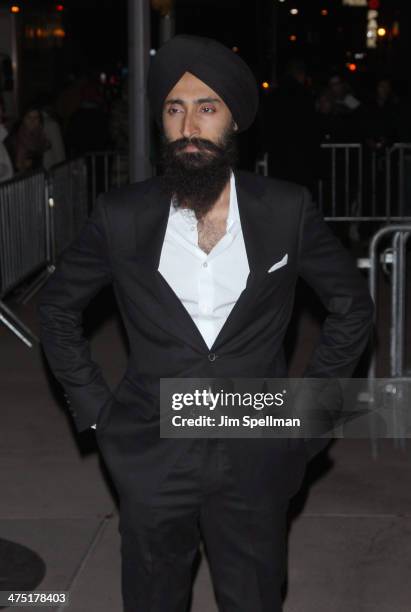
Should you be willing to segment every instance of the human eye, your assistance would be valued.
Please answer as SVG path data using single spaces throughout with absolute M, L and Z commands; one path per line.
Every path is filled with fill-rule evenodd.
M 207 114 L 211 114 L 215 112 L 215 108 L 213 106 L 209 105 L 205 105 L 201 107 L 201 112 L 203 112 Z
M 167 113 L 171 115 L 173 115 L 179 112 L 181 112 L 181 108 L 180 108 L 176 106 L 171 106 L 167 109 Z

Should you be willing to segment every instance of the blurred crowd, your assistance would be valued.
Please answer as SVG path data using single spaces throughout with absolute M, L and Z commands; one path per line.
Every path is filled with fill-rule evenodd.
M 49 170 L 53 166 L 67 159 L 72 159 L 90 151 L 103 151 L 111 149 L 121 152 L 128 150 L 128 110 L 126 81 L 112 93 L 114 89 L 108 89 L 97 75 L 82 75 L 77 77 L 71 77 L 66 85 L 58 95 L 53 98 L 47 95 L 38 96 L 34 102 L 28 106 L 17 120 L 11 121 L 5 114 L 4 103 L 0 96 L 0 181 L 41 169 Z
M 260 120 L 260 155 L 268 152 L 268 171 L 270 175 L 303 184 L 312 189 L 313 183 L 322 177 L 323 168 L 320 143 L 361 143 L 366 150 L 382 152 L 394 142 L 411 142 L 411 118 L 406 97 L 398 94 L 391 78 L 387 76 L 376 79 L 373 86 L 361 87 L 361 93 L 355 90 L 346 74 L 330 74 L 321 82 L 316 83 L 310 78 L 303 60 L 293 60 L 287 64 L 284 77 L 278 87 L 274 88 L 264 97 L 263 110 Z
M 0 99 L 0 180 L 4 181 L 27 172 L 42 169 L 47 169 L 65 159 L 65 149 L 60 125 L 51 108 L 46 102 L 42 103 L 41 101 L 26 108 L 21 117 L 10 125 L 5 114 L 4 101 Z
M 287 64 L 284 76 L 279 85 L 263 93 L 259 120 L 254 127 L 251 147 L 249 137 L 245 145 L 240 142 L 240 165 L 253 169 L 256 160 L 268 152 L 268 173 L 273 176 L 300 183 L 312 189 L 322 175 L 323 169 L 320 142 L 348 142 L 361 143 L 371 151 L 382 151 L 393 142 L 411 142 L 411 119 L 404 95 L 399 95 L 393 82 L 387 75 L 376 80 L 374 85 L 357 91 L 349 81 L 348 72 L 331 74 L 315 83 L 308 73 L 303 60 L 293 60 Z M 106 81 L 101 74 L 88 73 L 70 77 L 57 96 L 40 95 L 13 124 L 5 115 L 3 102 L 0 96 L 0 182 L 29 171 L 50 168 L 66 159 L 80 156 L 87 152 L 114 150 L 122 154 L 117 171 L 121 174 L 120 182 L 127 178 L 128 124 L 128 94 L 126 78 L 119 78 L 114 86 Z M 155 160 L 156 143 L 154 139 L 151 157 Z M 241 146 L 247 154 L 242 155 Z

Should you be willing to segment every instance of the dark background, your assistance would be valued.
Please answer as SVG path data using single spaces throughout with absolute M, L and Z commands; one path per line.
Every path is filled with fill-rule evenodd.
M 386 35 L 378 39 L 377 49 L 366 48 L 367 8 L 344 6 L 341 0 L 174 0 L 175 32 L 210 36 L 233 48 L 250 65 L 260 86 L 260 112 L 252 128 L 240 137 L 240 165 L 253 170 L 255 162 L 270 145 L 265 138 L 277 91 L 283 91 L 285 69 L 290 60 L 302 58 L 306 67 L 306 86 L 313 103 L 317 101 L 332 75 L 339 74 L 362 104 L 362 116 L 357 112 L 356 126 L 342 126 L 334 137 L 341 140 L 341 133 L 356 142 L 366 139 L 362 127 L 370 106 L 375 106 L 376 85 L 379 79 L 388 77 L 400 104 L 401 127 L 394 139 L 409 139 L 411 124 L 407 117 L 411 90 L 411 73 L 408 68 L 411 51 L 411 3 L 404 0 L 367 0 L 370 5 L 378 4 L 378 24 L 386 29 Z M 19 114 L 32 103 L 47 99 L 56 112 L 66 138 L 74 133 L 62 109 L 62 97 L 66 106 L 80 93 L 95 101 L 97 87 L 102 118 L 109 118 L 126 82 L 128 41 L 127 0 L 62 0 L 56 3 L 45 0 L 26 0 L 14 3 L 21 7 L 16 19 L 18 28 L 19 66 Z M 301 117 L 304 104 L 304 100 L 292 113 L 284 102 L 282 112 L 276 111 L 279 124 L 294 125 L 294 131 L 300 131 L 300 140 L 307 141 L 313 136 L 302 131 L 295 120 Z M 151 45 L 153 52 L 159 47 L 160 11 L 150 9 Z M 116 147 L 108 138 L 95 142 L 93 149 Z M 68 155 L 81 154 L 82 149 L 68 143 Z M 156 159 L 157 146 L 153 137 L 151 158 Z M 304 130 L 312 121 L 307 116 L 301 123 Z M 269 128 L 279 141 L 278 125 Z M 0 0 L 0 7 L 10 7 L 11 3 Z M 84 83 L 93 83 L 92 89 L 84 90 Z M 302 155 L 309 160 L 312 154 L 306 150 Z M 291 141 L 292 134 L 286 133 L 283 140 Z M 379 125 L 386 119 L 377 118 L 374 124 Z M 292 15 L 291 9 L 297 9 L 298 14 Z M 128 148 L 124 140 L 122 148 Z
M 316 80 L 326 79 L 331 71 L 345 71 L 353 82 L 366 83 L 388 74 L 394 79 L 402 94 L 409 90 L 411 77 L 408 64 L 411 53 L 411 3 L 402 0 L 380 0 L 379 23 L 387 29 L 387 35 L 378 41 L 378 49 L 370 50 L 365 49 L 366 9 L 342 6 L 342 0 L 254 0 L 240 2 L 236 0 L 175 0 L 175 17 L 176 33 L 190 33 L 213 37 L 231 47 L 236 46 L 240 55 L 251 65 L 260 82 L 267 81 L 273 86 L 280 77 L 287 60 L 294 57 L 304 57 L 309 71 Z M 38 90 L 46 79 L 48 90 L 54 91 L 61 87 L 70 74 L 89 71 L 103 71 L 110 75 L 122 75 L 127 64 L 127 0 L 63 0 L 59 3 L 35 0 L 26 0 L 20 3 L 21 43 L 26 66 L 24 70 L 24 94 L 25 100 L 36 93 L 34 73 L 39 73 Z M 24 30 L 28 22 L 49 22 L 56 17 L 60 19 L 66 36 L 55 44 L 41 39 L 29 41 L 25 40 Z M 159 13 L 151 9 L 152 48 L 158 47 Z M 393 22 L 399 23 L 399 36 L 392 36 Z M 345 64 L 355 62 L 357 70 L 352 74 Z M 363 59 L 354 59 L 354 54 L 366 53 Z M 290 14 L 290 8 L 297 8 L 299 12 L 296 16 Z M 64 6 L 64 11 L 56 11 L 57 4 Z M 290 41 L 290 36 L 296 36 L 296 41 Z

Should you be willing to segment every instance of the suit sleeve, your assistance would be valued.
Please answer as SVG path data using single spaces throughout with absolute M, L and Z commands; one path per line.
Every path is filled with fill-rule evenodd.
M 78 430 L 82 431 L 94 423 L 101 408 L 112 396 L 98 365 L 92 360 L 89 343 L 83 334 L 82 323 L 82 312 L 93 297 L 104 286 L 111 282 L 111 273 L 108 255 L 109 250 L 105 228 L 105 212 L 101 196 L 97 202 L 95 210 L 76 239 L 63 253 L 54 272 L 41 292 L 38 310 L 40 322 L 40 335 L 43 348 L 52 371 L 64 389 L 66 399 Z
M 309 361 L 304 376 L 316 378 L 347 378 L 351 376 L 370 338 L 373 322 L 374 306 L 365 282 L 357 268 L 355 262 L 331 231 L 314 205 L 306 189 L 303 191 L 303 214 L 300 228 L 299 253 L 299 274 L 316 292 L 328 312 L 321 333 L 319 341 Z

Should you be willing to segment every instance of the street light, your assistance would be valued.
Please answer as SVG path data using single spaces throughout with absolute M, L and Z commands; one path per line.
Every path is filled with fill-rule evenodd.
M 386 29 L 384 27 L 380 27 L 377 29 L 377 33 L 379 37 L 384 37 L 386 34 Z

